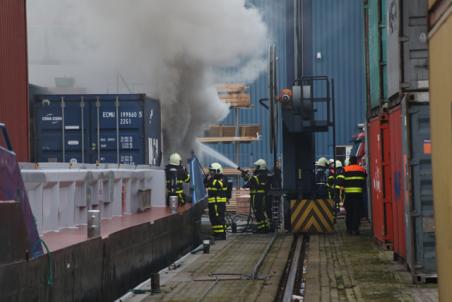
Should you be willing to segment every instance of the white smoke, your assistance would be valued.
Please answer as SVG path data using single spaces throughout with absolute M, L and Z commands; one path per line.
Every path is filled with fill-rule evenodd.
M 215 70 L 237 66 L 236 79 L 251 81 L 265 68 L 264 59 L 267 41 L 267 30 L 257 9 L 245 7 L 245 0 L 101 0 L 28 0 L 30 83 L 46 86 L 53 86 L 54 77 L 70 76 L 75 78 L 78 86 L 86 87 L 91 93 L 143 92 L 161 99 L 166 153 L 176 151 L 186 153 L 195 146 L 194 141 L 207 125 L 218 122 L 228 114 L 228 107 L 218 99 L 215 88 Z

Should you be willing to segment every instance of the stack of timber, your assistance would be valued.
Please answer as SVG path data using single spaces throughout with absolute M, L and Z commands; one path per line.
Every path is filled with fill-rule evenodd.
M 227 211 L 232 213 L 239 214 L 248 215 L 249 211 L 250 203 L 250 196 L 249 191 L 250 190 L 241 188 L 239 189 L 234 189 L 232 193 L 232 197 L 227 205 Z

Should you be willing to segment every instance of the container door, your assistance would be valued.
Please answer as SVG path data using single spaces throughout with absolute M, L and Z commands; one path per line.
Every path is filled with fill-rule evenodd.
M 144 143 L 144 105 L 142 100 L 136 98 L 133 100 L 123 98 L 120 96 L 104 96 L 95 98 L 91 104 L 91 123 L 93 123 L 91 137 L 91 162 L 130 164 L 144 164 L 145 160 L 144 156 L 145 152 Z
M 74 96 L 57 97 L 53 96 L 40 96 L 35 104 L 35 122 L 36 126 L 35 147 L 36 160 L 40 162 L 68 162 L 72 159 L 76 159 L 79 162 L 85 162 L 86 146 L 88 139 L 88 108 L 84 99 L 80 97 Z
M 373 228 L 374 236 L 380 241 L 384 241 L 385 230 L 384 215 L 383 192 L 383 185 L 381 165 L 381 159 L 380 140 L 381 142 L 380 124 L 379 117 L 372 119 L 369 123 L 368 133 L 369 145 L 369 177 L 371 181 L 372 216 Z
M 403 23 L 401 35 L 403 43 L 401 44 L 402 48 L 402 88 L 405 90 L 411 90 L 428 89 L 428 8 L 427 0 L 403 0 Z
M 387 94 L 388 98 L 398 94 L 400 89 L 400 30 L 399 26 L 400 22 L 400 0 L 387 0 L 386 13 L 387 35 L 387 82 L 388 90 Z
M 146 145 L 146 155 L 147 153 L 146 163 L 153 166 L 160 166 L 162 158 L 162 148 L 161 119 L 161 115 L 160 104 L 158 100 L 148 98 L 145 103 L 146 109 L 145 108 L 146 115 L 145 126 L 145 136 L 147 140 L 145 143 Z
M 392 197 L 391 194 L 392 181 L 391 168 L 391 135 L 388 120 L 386 115 L 382 120 L 380 129 L 381 137 L 381 142 L 380 146 L 381 158 L 382 183 L 383 187 L 382 191 L 384 207 L 384 240 L 392 242 L 394 234 L 393 221 Z
M 400 105 L 396 108 L 391 110 L 389 117 L 389 123 L 391 134 L 391 150 L 390 154 L 391 158 L 391 177 L 392 181 L 391 190 L 391 194 L 393 210 L 394 224 L 394 240 L 393 245 L 395 254 L 402 258 L 406 257 L 405 225 L 405 218 L 403 194 L 405 173 L 404 174 L 402 136 L 402 118 Z
M 412 269 L 426 274 L 434 273 L 436 269 L 435 237 L 434 230 L 432 180 L 430 133 L 430 127 L 429 104 L 411 104 L 408 109 L 410 146 L 411 162 L 411 190 L 412 194 L 411 215 L 411 226 L 413 231 L 412 238 L 412 246 L 415 250 L 411 252 L 414 258 L 411 264 Z

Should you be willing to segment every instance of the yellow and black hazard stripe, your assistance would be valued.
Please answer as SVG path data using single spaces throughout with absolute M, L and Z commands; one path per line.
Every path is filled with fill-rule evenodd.
M 326 233 L 333 232 L 334 228 L 334 201 L 330 199 L 321 199 L 311 200 L 306 199 L 304 200 L 292 200 L 290 205 L 291 207 L 291 224 L 293 233 Z

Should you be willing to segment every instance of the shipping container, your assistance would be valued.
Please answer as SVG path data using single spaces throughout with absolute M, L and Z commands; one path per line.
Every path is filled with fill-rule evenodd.
M 428 73 L 427 22 L 427 0 L 368 0 L 366 8 L 366 20 L 365 24 L 368 46 L 366 56 L 367 60 L 368 86 L 368 116 L 374 116 L 380 112 L 379 107 L 389 101 L 391 106 L 397 106 L 401 100 L 400 92 L 421 91 L 428 91 Z
M 375 239 L 387 249 L 391 249 L 393 241 L 393 213 L 391 193 L 391 164 L 390 149 L 387 147 L 390 146 L 390 132 L 387 115 L 376 117 L 370 120 L 368 125 L 369 143 L 369 177 L 371 178 L 372 220 Z
M 19 161 L 29 161 L 29 134 L 28 111 L 28 92 L 27 49 L 26 18 L 26 5 L 24 0 L 2 0 L 0 3 L 0 103 L 0 122 L 5 123 L 9 131 L 13 148 Z
M 435 217 L 437 263 L 440 301 L 452 301 L 452 271 L 451 267 L 452 259 L 452 170 L 452 144 L 451 140 L 452 134 L 452 55 L 452 41 L 451 37 L 452 29 L 452 0 L 429 0 L 430 9 L 429 55 L 430 91 L 432 149 L 433 179 Z
M 162 152 L 160 104 L 157 100 L 149 98 L 142 94 L 120 95 L 104 95 L 35 95 L 33 106 L 34 134 L 34 161 L 43 162 L 67 162 L 75 158 L 78 162 L 91 163 L 149 164 L 155 166 L 160 166 Z
M 405 193 L 404 186 L 405 176 L 407 173 L 406 169 L 407 159 L 403 151 L 403 146 L 406 142 L 401 139 L 403 138 L 402 131 L 402 117 L 401 106 L 396 106 L 389 113 L 390 145 L 386 147 L 390 150 L 391 164 L 391 181 L 390 194 L 392 201 L 394 225 L 394 231 L 393 248 L 395 259 L 406 259 L 406 236 L 404 199 Z
M 436 277 L 435 229 L 433 206 L 432 170 L 431 163 L 431 144 L 430 127 L 429 104 L 402 102 L 402 115 L 405 121 L 403 131 L 408 143 L 403 145 L 405 148 L 404 153 L 408 157 L 407 166 L 407 173 L 404 187 L 405 195 L 405 209 L 406 233 L 407 263 L 413 276 L 414 281 L 421 282 L 427 278 Z

